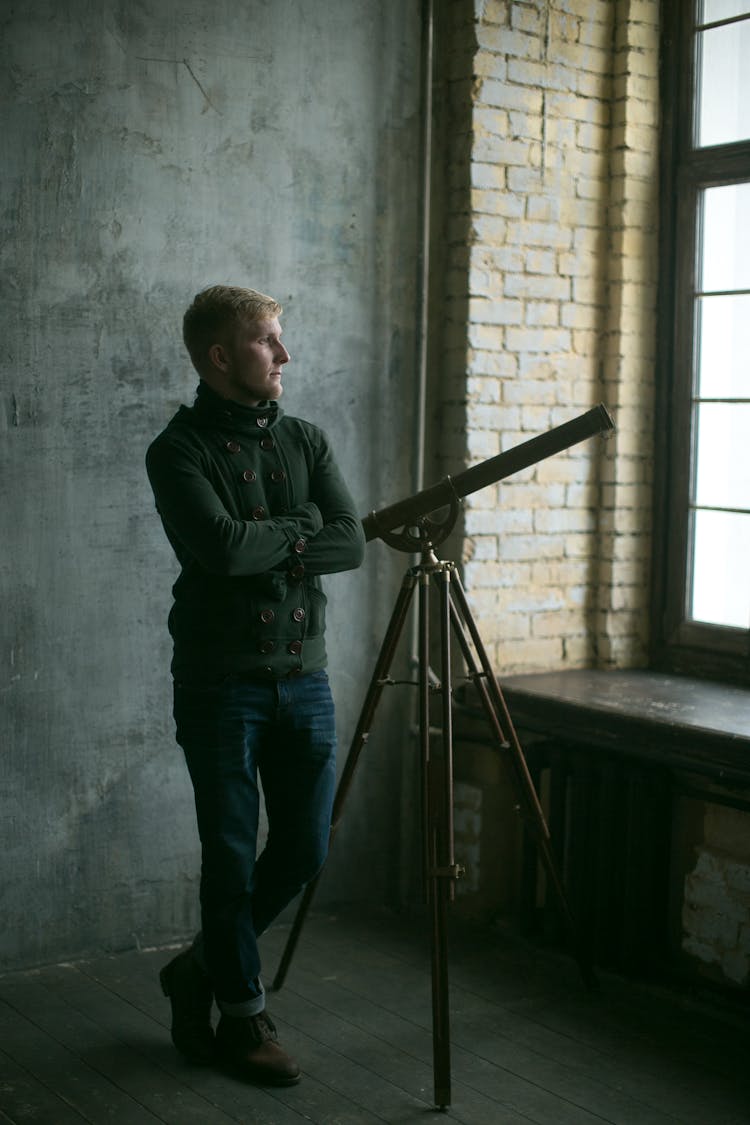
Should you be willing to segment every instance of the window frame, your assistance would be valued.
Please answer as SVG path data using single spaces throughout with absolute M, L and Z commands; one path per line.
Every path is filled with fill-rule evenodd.
M 687 619 L 691 523 L 690 502 L 694 459 L 692 424 L 695 352 L 696 262 L 699 195 L 706 188 L 750 181 L 750 140 L 698 148 L 693 146 L 694 123 L 693 108 L 696 104 L 697 46 L 693 36 L 698 23 L 693 15 L 686 16 L 684 0 L 662 0 L 662 93 L 659 321 L 655 431 L 655 462 L 652 665 L 655 669 L 750 685 L 750 631 Z M 733 19 L 718 21 L 725 24 L 739 21 Z

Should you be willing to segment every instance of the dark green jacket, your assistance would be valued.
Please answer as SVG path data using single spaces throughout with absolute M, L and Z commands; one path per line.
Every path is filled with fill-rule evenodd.
M 239 672 L 275 677 L 318 670 L 325 666 L 325 599 L 319 575 L 356 568 L 362 562 L 365 542 L 360 520 L 324 433 L 312 424 L 285 415 L 274 401 L 251 409 L 223 399 L 201 381 L 193 408 L 182 407 L 148 449 L 145 463 L 166 534 L 183 569 L 173 587 L 174 603 L 168 621 L 174 644 L 173 672 L 178 679 L 201 679 Z

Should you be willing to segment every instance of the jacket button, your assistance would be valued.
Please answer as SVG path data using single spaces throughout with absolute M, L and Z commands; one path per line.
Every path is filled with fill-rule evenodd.
M 296 622 L 300 622 L 304 620 L 306 615 L 304 608 L 298 607 L 293 610 L 291 615 L 293 620 Z
M 299 655 L 302 650 L 302 641 L 296 640 L 291 642 L 288 646 L 288 652 L 292 655 Z
M 267 675 L 272 675 L 273 673 L 273 668 L 270 666 L 264 666 L 262 669 L 263 673 Z
M 228 440 L 225 447 L 228 452 L 235 454 L 241 452 L 241 447 L 240 443 L 235 440 Z
M 306 539 L 300 538 L 293 544 L 293 549 L 296 554 L 300 554 L 304 552 L 306 548 Z
M 286 475 L 284 471 L 280 469 L 276 469 L 271 474 L 271 479 L 274 483 L 278 483 L 282 482 L 286 479 Z
M 261 504 L 253 509 L 251 513 L 252 519 L 256 521 L 263 520 L 266 514 L 265 508 Z
M 246 482 L 254 482 L 256 479 L 256 474 L 254 470 L 250 469 L 246 469 L 242 474 L 242 479 Z
M 299 563 L 290 569 L 289 576 L 293 582 L 301 582 L 305 574 L 305 568 L 303 564 Z
M 275 446 L 275 442 L 273 438 L 269 435 L 265 435 L 260 441 L 260 445 L 261 449 L 268 451 L 273 449 Z
M 273 622 L 275 618 L 275 614 L 273 610 L 269 608 L 264 608 L 260 613 L 260 619 L 262 622 L 267 624 Z
M 261 416 L 256 419 L 256 425 L 261 428 L 267 427 L 268 423 L 268 416 Z
M 272 640 L 264 640 L 259 647 L 261 654 L 269 654 L 274 651 L 275 647 L 275 642 Z

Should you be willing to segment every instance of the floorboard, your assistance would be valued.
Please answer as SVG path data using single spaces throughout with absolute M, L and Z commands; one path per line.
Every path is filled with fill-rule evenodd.
M 158 971 L 175 950 L 134 951 L 0 977 L 0 1123 L 14 1125 L 151 1125 L 226 1125 L 237 1122 L 247 1125 L 420 1125 L 439 1116 L 434 1104 L 429 943 L 424 921 L 374 912 L 365 917 L 343 911 L 309 917 L 283 989 L 269 993 L 269 1005 L 286 1048 L 301 1061 L 303 1080 L 288 1090 L 253 1088 L 214 1068 L 188 1066 L 173 1049 L 169 1039 L 169 1006 L 158 985 Z M 748 1022 L 738 1006 L 702 1001 L 603 975 L 599 992 L 587 993 L 571 960 L 535 950 L 494 930 L 450 923 L 451 1103 L 438 1118 L 468 1125 L 750 1125 L 750 1081 L 746 1070 Z M 261 939 L 268 978 L 272 978 L 288 934 L 288 926 L 276 926 Z

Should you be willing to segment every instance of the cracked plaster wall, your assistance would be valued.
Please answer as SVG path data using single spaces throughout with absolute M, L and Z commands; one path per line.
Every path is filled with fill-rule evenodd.
M 0 671 L 0 846 L 4 864 L 0 969 L 185 936 L 196 922 L 198 852 L 189 782 L 173 738 L 166 624 L 175 566 L 155 513 L 143 466 L 144 448 L 197 383 L 180 343 L 180 318 L 195 291 L 214 281 L 256 285 L 282 299 L 290 363 L 284 407 L 329 429 L 362 513 L 401 496 L 411 480 L 409 372 L 413 364 L 419 18 L 392 0 L 339 0 L 313 5 L 297 0 L 139 3 L 35 0 L 3 9 L 0 88 L 4 112 L 2 271 L 3 344 L 0 350 L 1 590 Z M 347 745 L 402 565 L 374 544 L 361 572 L 329 579 L 331 663 L 343 746 Z M 386 894 L 393 856 L 392 790 L 399 776 L 398 743 L 391 738 L 372 745 L 321 891 L 323 901 Z

